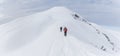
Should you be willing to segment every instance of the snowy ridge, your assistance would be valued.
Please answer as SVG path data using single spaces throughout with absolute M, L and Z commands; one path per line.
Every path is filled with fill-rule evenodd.
M 24 17 L 19 18 L 11 21 L 5 24 L 0 25 L 0 56 L 115 56 L 114 53 L 117 53 L 115 52 L 119 51 L 119 42 L 117 38 L 113 36 L 103 29 L 97 25 L 88 21 L 84 19 L 76 13 L 73 12 L 64 7 L 55 7 L 53 8 L 48 10 L 44 12 L 39 13 Z M 66 37 L 64 37 L 63 32 L 60 32 L 59 29 L 60 26 L 69 28 L 68 29 L 68 36 Z

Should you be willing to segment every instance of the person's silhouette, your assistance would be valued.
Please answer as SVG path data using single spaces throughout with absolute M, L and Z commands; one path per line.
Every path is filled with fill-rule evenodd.
M 60 32 L 62 32 L 62 27 L 60 27 Z
M 67 36 L 67 29 L 68 28 L 64 27 L 64 36 Z

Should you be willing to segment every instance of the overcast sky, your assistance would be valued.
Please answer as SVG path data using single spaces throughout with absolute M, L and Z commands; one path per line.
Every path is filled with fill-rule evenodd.
M 4 18 L 14 18 L 26 15 L 28 15 L 41 11 L 43 11 L 49 8 L 56 6 L 64 6 L 74 11 L 79 13 L 79 14 L 87 19 L 88 19 L 88 20 L 101 25 L 114 26 L 120 26 L 120 0 L 0 0 L 0 20 Z

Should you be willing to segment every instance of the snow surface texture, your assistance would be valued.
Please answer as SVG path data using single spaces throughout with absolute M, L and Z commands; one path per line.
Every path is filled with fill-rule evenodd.
M 119 40 L 103 29 L 99 26 L 84 19 L 78 14 L 67 9 L 63 7 L 55 7 L 43 12 L 39 13 L 28 16 L 22 17 L 0 25 L 0 56 L 115 56 L 115 54 L 119 52 L 119 48 L 120 44 L 119 45 Z M 61 33 L 59 27 L 63 26 L 61 27 L 67 27 L 68 29 L 68 35 L 65 37 L 63 33 L 62 31 Z

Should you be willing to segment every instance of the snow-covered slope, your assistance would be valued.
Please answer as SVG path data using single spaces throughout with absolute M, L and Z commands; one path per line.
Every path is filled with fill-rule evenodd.
M 84 19 L 79 15 L 78 14 L 67 9 L 63 7 L 55 7 L 46 11 L 35 14 L 28 16 L 19 18 L 11 21 L 4 24 L 0 25 L 0 56 L 111 56 L 115 53 L 119 51 L 119 40 L 117 39 L 99 26 L 93 23 L 89 22 Z M 62 31 L 61 33 L 59 29 L 60 26 L 69 28 L 68 29 L 68 33 L 67 37 L 64 36 Z

